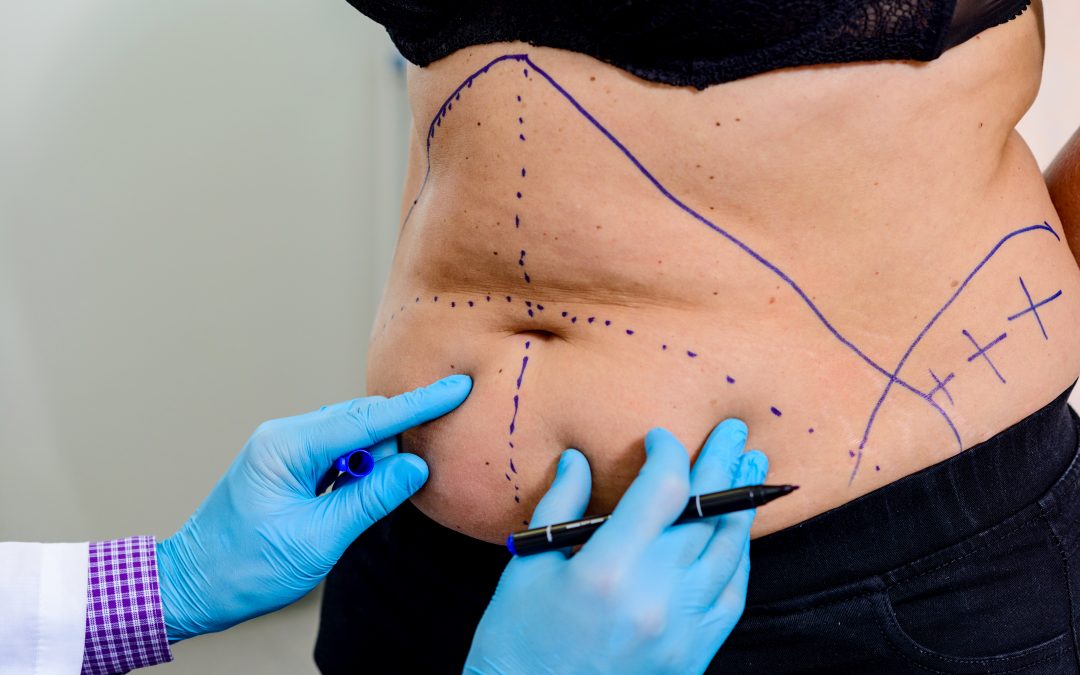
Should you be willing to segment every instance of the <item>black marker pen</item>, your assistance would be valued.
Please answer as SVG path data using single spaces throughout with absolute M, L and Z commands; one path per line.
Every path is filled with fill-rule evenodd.
M 758 485 L 693 496 L 686 508 L 675 522 L 677 524 L 757 507 L 793 492 L 799 486 L 791 485 Z M 610 514 L 526 530 L 510 535 L 506 544 L 512 554 L 522 556 L 569 547 L 585 543 L 596 530 L 610 518 Z

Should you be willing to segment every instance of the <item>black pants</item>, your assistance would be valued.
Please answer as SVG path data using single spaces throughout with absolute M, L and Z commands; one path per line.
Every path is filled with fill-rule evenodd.
M 1080 673 L 1077 622 L 1080 612 L 1080 463 L 1077 459 L 1078 423 L 1063 394 L 1046 407 L 970 450 L 800 524 L 752 542 L 748 609 L 710 667 L 709 673 Z M 315 655 L 319 667 L 327 674 L 362 672 L 460 673 L 475 627 L 509 558 L 504 548 L 480 542 L 440 527 L 408 504 L 358 539 L 328 579 Z

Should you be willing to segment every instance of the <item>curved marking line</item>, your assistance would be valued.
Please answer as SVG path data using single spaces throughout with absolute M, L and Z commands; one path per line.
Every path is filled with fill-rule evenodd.
M 863 453 L 861 449 L 857 453 L 856 460 L 855 464 L 850 475 L 848 485 L 850 487 L 857 473 L 860 466 Z
M 888 379 L 883 393 L 871 414 L 860 448 L 864 446 L 877 412 L 894 383 L 923 400 L 942 416 L 959 442 L 959 434 L 949 415 L 924 392 L 901 379 L 898 374 L 907 358 L 936 321 L 966 287 L 971 278 L 1000 247 L 1003 243 L 1012 237 L 1033 230 L 1046 230 L 1061 240 L 1048 223 L 1019 229 L 1004 237 L 977 267 L 924 328 L 909 347 L 894 371 L 890 373 L 845 337 L 826 317 L 800 286 L 779 268 L 739 239 L 703 216 L 673 194 L 638 160 L 636 156 L 570 94 L 544 70 L 531 61 L 527 54 L 508 54 L 497 57 L 470 75 L 447 97 L 429 126 L 426 142 L 427 167 L 420 188 L 402 223 L 404 228 L 430 176 L 430 150 L 435 131 L 453 98 L 463 89 L 470 86 L 475 78 L 487 72 L 493 66 L 504 61 L 526 62 L 584 117 L 591 124 L 606 137 L 665 198 L 689 215 L 725 238 L 778 277 L 793 290 L 821 323 L 836 339 L 876 371 Z M 861 459 L 861 452 L 855 468 L 856 472 Z
M 776 266 L 736 237 L 703 216 L 677 198 L 637 159 L 635 155 L 544 70 L 531 61 L 527 54 L 505 54 L 494 59 L 473 73 L 447 97 L 430 124 L 426 142 L 426 153 L 428 166 L 413 206 L 418 200 L 430 175 L 430 147 L 436 129 L 451 100 L 466 86 L 470 86 L 475 78 L 487 72 L 492 66 L 504 61 L 526 62 L 603 135 L 608 139 L 663 196 L 686 213 L 727 239 L 772 272 L 793 289 L 830 333 L 875 370 L 893 382 L 910 391 L 924 400 L 928 400 L 925 393 L 886 370 L 843 336 L 829 321 L 797 283 Z M 955 434 L 956 430 L 947 413 L 932 401 L 927 402 L 942 415 Z M 402 225 L 402 230 L 413 210 L 411 206 Z
M 933 316 L 909 346 L 897 365 L 877 402 L 871 412 L 859 448 L 864 448 L 876 416 L 889 392 L 893 382 L 900 382 L 897 376 L 911 354 L 943 313 L 947 310 L 980 270 L 998 251 L 1005 243 L 1014 237 L 1024 233 L 1037 230 L 1048 231 L 1060 242 L 1060 237 L 1045 220 L 1042 224 L 1029 226 L 1015 230 L 1005 235 L 973 269 L 940 309 Z M 959 436 L 954 426 L 953 430 L 959 444 Z
M 865 362 L 884 376 L 891 377 L 890 373 L 863 352 L 853 343 L 842 335 L 824 315 L 810 298 L 795 281 L 774 264 L 733 235 L 709 220 L 675 196 L 637 159 L 635 155 L 560 85 L 543 70 L 525 56 L 525 60 L 531 64 L 535 71 L 545 79 L 599 131 L 623 153 L 646 179 L 654 185 L 662 195 L 679 208 L 692 217 L 724 237 L 778 277 L 794 291 L 833 336 L 857 355 Z
M 426 139 L 425 155 L 428 161 L 424 176 L 415 197 L 402 222 L 401 229 L 404 230 L 430 176 L 430 154 L 431 142 L 435 134 L 436 128 L 443 115 L 447 112 L 452 101 L 464 89 L 471 86 L 474 79 L 485 73 L 493 66 L 500 62 L 509 60 L 520 61 L 527 60 L 527 56 L 523 54 L 506 54 L 496 58 L 468 76 L 462 83 L 458 85 L 444 101 L 430 123 Z

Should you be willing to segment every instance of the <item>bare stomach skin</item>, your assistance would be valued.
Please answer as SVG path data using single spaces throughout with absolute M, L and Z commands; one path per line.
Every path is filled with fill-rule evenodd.
M 1000 432 L 1055 398 L 1080 372 L 1080 277 L 1036 163 L 1013 127 L 1037 92 L 1042 56 L 1037 17 L 1031 10 L 928 63 L 886 62 L 788 69 L 698 91 L 645 82 L 587 56 L 515 43 L 468 48 L 409 75 L 415 126 L 398 249 L 373 336 L 367 381 L 371 393 L 393 395 L 454 372 L 472 375 L 475 390 L 460 410 L 403 436 L 403 448 L 427 458 L 431 480 L 413 500 L 424 513 L 447 527 L 495 543 L 523 525 L 551 480 L 560 451 L 575 446 L 589 458 L 593 474 L 592 512 L 610 511 L 644 460 L 643 435 L 653 426 L 668 427 L 696 454 L 712 426 L 726 417 L 740 417 L 750 426 L 749 443 L 770 457 L 769 482 L 800 484 L 803 490 L 758 512 L 755 537 L 789 526 L 949 457 Z

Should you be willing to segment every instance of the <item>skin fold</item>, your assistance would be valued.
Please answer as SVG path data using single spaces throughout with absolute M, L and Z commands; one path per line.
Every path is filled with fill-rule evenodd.
M 409 74 L 414 125 L 398 248 L 373 334 L 367 382 L 371 394 L 392 395 L 455 372 L 472 375 L 475 390 L 459 411 L 403 435 L 403 449 L 425 457 L 432 473 L 413 503 L 442 525 L 494 543 L 522 526 L 553 477 L 559 455 L 567 446 L 582 450 L 594 471 L 590 512 L 610 511 L 644 460 L 643 437 L 651 426 L 668 427 L 696 456 L 712 426 L 725 417 L 741 417 L 751 429 L 748 445 L 769 454 L 769 482 L 801 484 L 799 493 L 760 510 L 753 528 L 755 537 L 789 526 L 943 460 L 992 436 L 1050 402 L 1080 373 L 1080 274 L 1062 229 L 1078 210 L 1062 186 L 1052 195 L 1015 125 L 1038 92 L 1042 61 L 1041 22 L 1030 10 L 928 62 L 878 62 L 785 69 L 699 90 L 649 83 L 584 55 L 513 42 L 468 48 Z M 1075 186 L 1076 151 L 1051 176 Z

